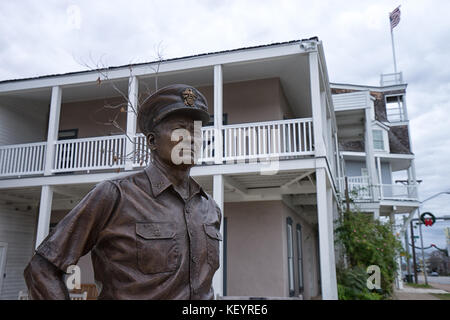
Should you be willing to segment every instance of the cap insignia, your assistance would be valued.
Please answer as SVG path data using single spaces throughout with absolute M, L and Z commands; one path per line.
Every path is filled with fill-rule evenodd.
M 194 92 L 191 88 L 186 88 L 182 93 L 183 101 L 184 99 L 184 104 L 189 106 L 194 107 L 195 105 L 195 101 L 197 98 L 197 97 Z

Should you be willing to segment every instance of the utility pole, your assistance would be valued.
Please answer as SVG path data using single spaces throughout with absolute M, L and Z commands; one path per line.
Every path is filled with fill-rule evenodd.
M 427 275 L 426 268 L 425 256 L 424 249 L 423 238 L 422 233 L 422 229 L 421 227 L 422 223 L 420 219 L 420 206 L 417 210 L 418 214 L 419 231 L 421 240 L 421 244 L 422 262 L 422 268 L 424 275 L 425 284 L 428 285 Z

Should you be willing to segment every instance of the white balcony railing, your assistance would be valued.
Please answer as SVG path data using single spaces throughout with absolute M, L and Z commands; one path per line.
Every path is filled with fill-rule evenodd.
M 108 169 L 124 167 L 125 161 L 125 135 L 119 135 L 115 136 L 110 136 L 76 139 L 61 140 L 56 142 L 55 151 L 55 155 L 53 172 L 67 172 L 89 170 Z
M 403 76 L 402 72 L 399 72 L 397 73 L 381 74 L 380 79 L 380 86 L 386 86 L 403 84 Z
M 221 133 L 223 140 L 223 153 L 222 161 L 226 162 L 235 161 L 265 159 L 269 157 L 278 157 L 282 159 L 288 157 L 314 155 L 314 143 L 311 117 L 304 119 L 294 119 L 223 126 Z M 128 137 L 123 135 L 61 140 L 55 142 L 55 151 L 52 172 L 54 173 L 124 168 L 126 161 L 132 161 L 134 167 L 141 167 L 147 165 L 149 158 L 149 151 L 147 150 L 145 138 L 142 134 L 137 134 L 134 138 L 134 152 L 126 153 L 125 147 Z M 39 174 L 44 173 L 44 165 L 46 142 L 4 146 L 0 146 L 0 177 Z M 215 139 L 217 134 L 214 127 L 202 127 L 202 144 L 198 164 L 205 164 L 213 163 L 215 159 Z
M 368 176 L 353 176 L 351 177 L 347 177 L 348 181 L 348 189 L 350 198 L 357 202 L 365 202 L 373 200 L 373 189 L 378 190 L 378 200 L 395 200 L 418 201 L 418 194 L 417 185 L 383 184 L 370 185 Z M 341 193 L 342 197 L 345 197 L 345 179 L 341 179 L 340 182 Z
M 5 146 L 0 146 L 0 177 L 7 176 L 16 176 L 27 175 L 42 174 L 44 171 L 44 160 L 46 149 L 46 143 L 44 142 L 21 144 Z

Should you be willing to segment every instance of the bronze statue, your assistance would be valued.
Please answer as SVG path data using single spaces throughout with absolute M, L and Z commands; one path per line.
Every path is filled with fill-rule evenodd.
M 63 218 L 37 249 L 24 273 L 31 299 L 68 299 L 69 295 L 63 277 L 68 267 L 77 263 L 79 258 L 91 251 L 95 279 L 100 291 L 98 299 L 213 299 L 212 278 L 219 265 L 219 251 L 221 211 L 215 202 L 189 174 L 194 161 L 184 161 L 176 165 L 173 160 L 173 150 L 180 141 L 172 141 L 172 131 L 182 129 L 194 137 L 194 120 L 201 120 L 203 124 L 209 122 L 209 117 L 206 99 L 197 89 L 186 85 L 172 85 L 163 88 L 154 93 L 139 110 L 138 123 L 142 132 L 146 135 L 152 162 L 143 170 L 124 178 L 101 182 L 73 209 Z M 191 139 L 189 159 L 194 160 L 194 139 Z

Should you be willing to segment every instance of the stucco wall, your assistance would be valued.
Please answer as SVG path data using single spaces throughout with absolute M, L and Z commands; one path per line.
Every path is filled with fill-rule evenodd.
M 292 118 L 293 114 L 290 106 L 283 92 L 280 82 L 278 78 L 256 80 L 231 83 L 225 83 L 223 91 L 223 108 L 228 118 L 228 124 L 255 122 L 277 120 L 281 120 L 285 117 Z M 61 108 L 60 123 L 60 130 L 78 129 L 78 138 L 101 136 L 105 136 L 113 134 L 121 134 L 121 130 L 109 125 L 102 124 L 114 118 L 120 108 L 113 109 L 103 108 L 108 105 L 115 106 L 120 105 L 126 109 L 126 104 L 123 98 L 113 98 L 67 103 L 63 103 Z M 208 102 L 209 110 L 210 115 L 214 113 L 214 95 L 213 86 L 203 86 L 198 88 L 205 96 Z M 120 112 L 117 121 L 121 128 L 126 129 L 126 112 Z
M 292 218 L 294 231 L 298 222 L 302 226 L 304 294 L 305 300 L 318 294 L 318 278 L 317 239 L 315 231 L 294 212 L 279 201 L 262 201 L 260 202 L 247 202 L 225 203 L 224 211 L 227 222 L 227 294 L 231 296 L 272 296 L 285 297 L 289 296 L 288 284 L 287 251 L 287 229 L 286 220 L 288 216 Z M 296 237 L 294 233 L 295 296 L 299 294 L 298 284 L 297 251 Z
M 59 130 L 78 129 L 78 138 L 101 136 L 108 136 L 112 134 L 123 134 L 120 129 L 118 129 L 113 126 L 104 124 L 115 118 L 115 117 L 118 112 L 117 123 L 126 131 L 126 112 L 120 112 L 120 108 L 123 106 L 126 111 L 126 102 L 121 98 L 111 98 L 109 99 L 105 99 L 67 103 L 63 103 L 61 107 Z M 106 106 L 119 106 L 118 108 L 114 109 L 103 108 Z

